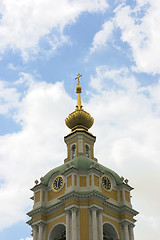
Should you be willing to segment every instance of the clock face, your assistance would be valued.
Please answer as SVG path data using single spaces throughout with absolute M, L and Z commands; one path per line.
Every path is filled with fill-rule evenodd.
M 64 180 L 62 176 L 58 176 L 53 180 L 52 187 L 55 192 L 58 191 L 63 188 L 64 182 Z
M 111 183 L 110 179 L 106 176 L 102 176 L 101 180 L 103 188 L 106 190 L 110 190 L 111 188 Z

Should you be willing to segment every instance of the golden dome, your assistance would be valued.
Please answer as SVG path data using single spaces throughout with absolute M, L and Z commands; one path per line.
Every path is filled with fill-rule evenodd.
M 70 113 L 68 117 L 65 120 L 65 122 L 68 128 L 69 128 L 73 131 L 78 130 L 84 130 L 88 131 L 88 129 L 92 126 L 94 122 L 94 118 L 87 112 L 82 109 L 81 98 L 81 92 L 82 88 L 79 84 L 79 77 L 83 76 L 78 74 L 76 79 L 78 79 L 78 83 L 76 87 L 77 98 L 77 102 L 76 109 L 74 112 Z

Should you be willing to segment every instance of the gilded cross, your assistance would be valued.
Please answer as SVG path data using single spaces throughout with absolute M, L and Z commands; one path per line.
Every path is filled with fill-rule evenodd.
M 78 78 L 78 86 L 80 82 L 79 78 L 83 75 L 81 75 L 78 73 L 76 78 L 74 79 L 77 80 Z

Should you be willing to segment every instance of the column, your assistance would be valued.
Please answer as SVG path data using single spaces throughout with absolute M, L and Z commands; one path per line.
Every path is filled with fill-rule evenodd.
M 40 190 L 40 202 L 42 203 L 43 194 L 43 190 L 41 188 Z
M 93 235 L 93 240 L 97 240 L 97 217 L 96 208 L 93 208 L 92 211 L 92 221 Z
M 73 208 L 72 211 L 72 240 L 77 240 L 77 220 L 76 213 L 77 209 L 75 208 Z
M 66 211 L 66 240 L 70 240 L 70 211 L 68 211 L 70 210 Z
M 124 229 L 124 240 L 129 240 L 129 234 L 128 227 L 128 223 L 126 222 L 123 223 Z
M 33 233 L 33 240 L 37 240 L 37 232 L 38 228 L 37 230 L 37 225 L 33 225 L 32 227 Z
M 39 226 L 39 236 L 38 240 L 44 240 L 43 237 L 43 232 L 44 234 L 43 229 L 43 223 L 40 223 Z
M 103 240 L 103 227 L 102 216 L 102 212 L 100 209 L 98 212 L 98 223 L 99 235 L 98 239 L 101 240 Z
M 82 136 L 78 136 L 78 155 L 84 155 L 83 142 L 83 137 Z
M 134 225 L 132 224 L 129 225 L 129 230 L 130 240 L 134 240 L 134 234 L 133 229 Z
M 125 193 L 123 188 L 122 191 L 122 201 L 125 201 Z
M 72 174 L 72 187 L 75 186 L 74 177 L 76 175 Z
M 122 239 L 124 239 L 124 227 L 122 222 L 120 225 L 121 238 Z

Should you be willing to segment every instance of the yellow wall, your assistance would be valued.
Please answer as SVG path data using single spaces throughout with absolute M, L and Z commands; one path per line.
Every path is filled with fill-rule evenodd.
M 117 201 L 118 197 L 117 199 L 117 191 L 115 190 L 114 189 L 109 192 L 104 190 L 104 189 L 101 185 L 102 194 L 103 194 L 108 197 L 112 199 Z
M 52 214 L 47 217 L 47 220 L 49 220 L 64 213 L 64 209 L 60 209 L 62 210 L 56 211 Z
M 123 200 L 122 191 L 121 189 L 120 194 L 120 201 L 122 201 Z
M 99 187 L 99 177 L 94 175 L 94 185 L 98 187 Z
M 86 187 L 86 176 L 80 176 L 80 187 Z
M 132 220 L 133 221 L 134 221 L 133 217 L 130 216 L 126 214 L 120 215 L 115 214 L 115 213 L 110 211 L 106 209 L 104 209 L 104 213 L 117 219 L 117 220 L 121 220 L 125 218 L 128 219 Z
M 37 216 L 32 218 L 33 223 L 34 222 L 39 220 L 43 220 L 46 221 L 47 219 L 47 217 L 41 214 Z
M 35 192 L 35 197 L 34 200 L 35 198 L 35 203 L 39 202 L 40 200 L 40 190 L 39 192 Z
M 118 221 L 120 218 L 121 217 L 117 214 L 113 212 L 106 209 L 104 209 L 104 213 L 117 219 Z
M 130 202 L 130 192 L 126 191 L 125 192 L 125 200 L 129 202 Z
M 89 184 L 91 187 L 92 183 L 92 176 L 90 174 L 89 179 Z
M 59 192 L 55 192 L 52 190 L 48 191 L 48 201 L 50 201 L 64 194 L 65 192 L 65 183 L 64 186 Z
M 77 176 L 75 174 L 74 179 L 74 185 L 77 186 Z
M 88 209 L 84 208 L 80 209 L 80 239 L 83 240 L 89 240 L 89 218 Z
M 72 176 L 68 176 L 67 179 L 67 187 L 73 186 L 72 185 Z

